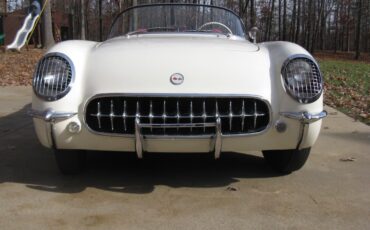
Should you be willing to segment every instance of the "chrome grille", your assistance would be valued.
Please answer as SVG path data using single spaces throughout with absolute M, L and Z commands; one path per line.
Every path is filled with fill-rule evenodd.
M 38 64 L 36 70 L 34 74 L 33 83 L 33 87 L 36 94 L 41 97 L 49 101 L 56 100 L 64 96 L 70 90 L 70 86 L 73 79 L 73 71 L 71 63 L 68 58 L 59 54 L 49 54 L 42 59 Z
M 270 119 L 269 108 L 265 102 L 259 99 L 251 98 L 230 98 L 216 97 L 212 98 L 164 97 L 129 97 L 114 96 L 110 97 L 99 97 L 94 99 L 89 102 L 86 108 L 85 120 L 89 128 L 94 131 L 99 133 L 129 135 L 134 135 L 137 121 L 139 123 L 141 135 L 173 136 L 214 135 L 218 124 L 217 119 L 221 119 L 219 123 L 223 135 L 247 134 L 260 132 L 267 128 Z

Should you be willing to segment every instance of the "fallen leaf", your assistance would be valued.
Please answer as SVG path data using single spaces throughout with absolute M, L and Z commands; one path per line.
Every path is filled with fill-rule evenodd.
M 352 162 L 356 161 L 356 158 L 354 157 L 351 157 L 347 158 L 341 158 L 340 161 L 345 162 Z
M 235 187 L 229 186 L 229 188 L 228 186 L 226 190 L 228 191 L 232 191 L 232 192 L 236 191 L 240 190 L 239 189 Z

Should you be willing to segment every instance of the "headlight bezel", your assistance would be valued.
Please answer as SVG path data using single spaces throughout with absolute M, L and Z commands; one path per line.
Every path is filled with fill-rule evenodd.
M 302 54 L 294 55 L 287 58 L 287 59 L 283 64 L 281 70 L 281 75 L 282 79 L 283 87 L 287 94 L 296 101 L 302 104 L 309 104 L 314 102 L 318 100 L 323 94 L 324 82 L 323 76 L 320 70 L 319 64 L 310 56 Z M 291 85 L 289 82 L 287 74 L 288 72 L 288 66 L 294 62 L 299 60 L 304 61 L 311 66 L 311 74 L 313 75 L 310 80 L 317 80 L 318 82 L 316 83 L 318 88 L 316 89 L 311 86 L 310 90 L 316 90 L 318 92 L 299 92 L 297 93 L 295 88 L 292 89 Z M 299 94 L 306 94 L 314 94 L 308 97 L 303 97 Z M 311 85 L 314 84 L 314 82 L 309 81 Z M 307 86 L 307 81 L 305 81 L 305 82 Z M 308 89 L 306 86 L 306 90 Z
M 52 52 L 43 56 L 39 61 L 36 66 L 33 76 L 32 84 L 35 95 L 39 98 L 46 101 L 51 102 L 59 100 L 67 95 L 71 90 L 74 84 L 75 80 L 75 67 L 71 59 L 66 55 L 62 53 L 56 52 Z M 45 82 L 43 82 L 43 78 L 42 74 L 46 74 L 49 68 L 53 68 L 56 72 L 55 67 L 51 66 L 46 63 L 49 61 L 56 61 L 51 59 L 58 59 L 66 64 L 68 73 L 67 74 L 67 80 L 66 78 L 67 83 L 62 91 L 58 92 L 58 86 L 57 89 L 53 89 L 55 93 L 51 95 L 45 95 L 44 92 L 42 93 L 39 92 L 42 86 L 44 91 L 45 86 Z M 58 82 L 60 79 L 58 75 Z M 62 88 L 62 85 L 59 86 Z M 45 66 L 47 66 L 46 68 L 45 70 Z M 44 83 L 44 85 L 41 84 Z

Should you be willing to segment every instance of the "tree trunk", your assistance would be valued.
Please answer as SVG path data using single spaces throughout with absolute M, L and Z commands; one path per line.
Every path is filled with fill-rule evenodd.
M 347 5 L 347 15 L 346 32 L 346 49 L 347 47 L 346 51 L 349 52 L 350 50 L 350 14 L 351 6 L 349 2 Z
M 102 13 L 102 0 L 100 0 L 98 1 L 99 21 L 99 40 L 102 41 L 103 41 L 103 28 Z
M 344 46 L 345 40 L 345 26 L 343 21 L 343 25 L 341 22 L 341 31 L 340 40 L 341 50 L 344 51 L 345 51 L 345 44 Z M 346 12 L 344 5 L 345 4 L 341 4 L 340 16 L 341 15 L 346 13 L 343 12 Z
M 264 40 L 267 41 L 268 39 L 268 35 L 270 27 L 270 16 L 271 16 L 270 14 L 271 12 L 268 12 L 265 22 L 265 29 Z M 271 11 L 271 0 L 269 0 L 268 7 L 269 10 Z
M 296 10 L 297 0 L 294 0 L 293 3 L 293 8 L 292 15 L 291 26 L 289 35 L 289 39 L 290 41 L 294 41 L 295 30 L 296 18 L 297 17 L 296 14 Z
M 255 0 L 251 0 L 250 14 L 251 14 L 250 20 L 251 26 L 252 27 L 256 26 L 256 20 L 255 5 Z
M 364 19 L 365 24 L 365 28 L 364 35 L 365 39 L 363 39 L 364 44 L 363 45 L 363 50 L 364 52 L 368 52 L 370 51 L 369 47 L 370 47 L 369 43 L 370 41 L 370 22 L 369 24 L 370 18 L 369 19 L 370 13 L 370 4 L 368 1 L 366 6 L 363 6 L 363 9 L 366 9 L 365 20 Z
M 283 39 L 284 41 L 288 38 L 286 36 L 287 26 L 287 0 L 283 0 Z
M 50 1 L 46 0 L 43 2 L 47 1 L 43 15 L 42 20 L 43 18 L 43 47 L 47 49 L 48 49 L 55 44 L 55 41 L 53 35 L 52 23 L 52 19 L 51 10 Z
M 321 20 L 323 16 L 325 0 L 318 0 L 316 4 L 314 4 L 314 12 L 317 12 L 317 10 L 320 10 L 316 18 L 316 13 L 314 14 L 313 19 L 315 21 L 314 26 L 313 35 L 311 45 L 311 52 L 313 53 L 316 47 L 317 47 L 316 42 L 317 44 L 317 39 L 320 29 Z
M 281 0 L 277 0 L 279 1 L 278 4 L 278 39 L 281 40 L 281 9 L 282 11 L 281 6 Z
M 298 43 L 299 41 L 300 28 L 301 14 L 301 1 L 299 0 L 298 1 L 297 5 L 298 3 L 297 16 L 297 22 L 296 26 L 295 37 L 294 42 Z
M 356 39 L 356 54 L 355 58 L 357 61 L 360 57 L 360 51 L 361 33 L 361 28 L 362 10 L 362 0 L 358 0 L 358 15 L 357 24 Z
M 86 6 L 85 5 L 85 0 L 81 0 L 81 28 L 81 40 L 86 40 L 86 31 L 85 10 Z
M 314 0 L 308 0 L 308 7 L 306 11 L 308 16 L 306 17 L 306 21 L 305 36 L 302 38 L 305 40 L 304 45 L 307 49 L 308 50 L 310 50 L 310 41 L 312 34 L 312 15 L 313 12 L 312 7 L 312 1 Z
M 245 23 L 246 28 L 249 29 L 248 25 L 247 14 L 249 3 L 250 0 L 246 0 L 244 5 L 242 9 L 242 12 L 241 17 Z
M 334 52 L 337 53 L 338 47 L 338 42 L 339 30 L 338 26 L 339 22 L 339 6 L 338 4 L 340 3 L 337 3 L 335 15 L 335 30 L 334 47 Z
M 268 39 L 266 40 L 271 40 L 271 33 L 273 26 L 272 27 L 273 23 L 274 16 L 275 6 L 275 0 L 272 0 L 271 10 L 270 14 L 268 34 Z
M 310 21 L 313 22 L 312 31 L 310 34 L 311 34 L 311 39 L 309 43 L 309 51 L 312 53 L 314 53 L 316 40 L 316 36 L 318 28 L 318 21 L 316 15 L 317 7 L 316 0 L 313 0 L 312 0 L 313 4 L 313 7 L 311 16 Z M 317 1 L 321 1 L 319 0 L 317 0 Z M 320 16 L 320 13 L 319 14 Z

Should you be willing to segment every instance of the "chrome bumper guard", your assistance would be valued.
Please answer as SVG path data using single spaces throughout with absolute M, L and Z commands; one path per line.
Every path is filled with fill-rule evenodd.
M 70 118 L 76 115 L 78 113 L 70 112 L 56 112 L 50 109 L 48 109 L 44 111 L 40 111 L 32 109 L 27 112 L 27 114 L 33 118 L 40 119 L 46 122 L 46 129 L 53 149 L 57 149 L 56 142 L 55 140 L 53 131 L 54 123 L 58 121 L 62 121 Z
M 50 109 L 43 111 L 39 111 L 31 109 L 31 110 L 28 111 L 28 115 L 34 118 L 40 119 L 45 121 L 53 123 L 57 121 L 62 121 L 70 118 L 76 115 L 78 113 L 68 112 L 56 112 Z
M 301 149 L 301 144 L 302 144 L 305 133 L 305 130 L 306 126 L 310 124 L 320 120 L 326 117 L 327 117 L 328 114 L 326 110 L 322 111 L 322 112 L 314 114 L 306 112 L 283 112 L 279 114 L 281 115 L 288 118 L 300 121 L 301 125 L 300 128 L 300 134 L 296 149 Z

